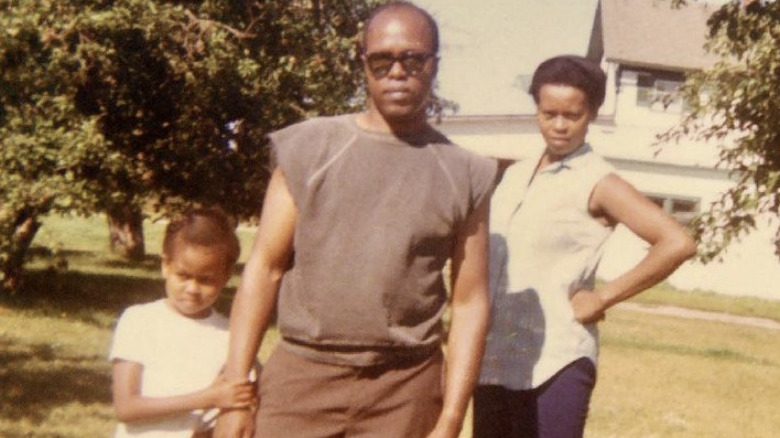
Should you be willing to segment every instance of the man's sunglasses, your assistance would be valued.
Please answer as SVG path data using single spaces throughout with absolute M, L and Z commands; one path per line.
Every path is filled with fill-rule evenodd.
M 389 52 L 376 52 L 362 55 L 368 68 L 376 79 L 380 79 L 388 75 L 396 62 L 400 63 L 407 74 L 411 76 L 417 76 L 422 73 L 428 60 L 436 56 L 432 54 L 417 52 L 407 52 L 399 55 L 395 55 Z

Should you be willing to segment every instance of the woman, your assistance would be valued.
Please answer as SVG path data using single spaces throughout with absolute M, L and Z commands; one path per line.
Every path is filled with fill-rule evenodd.
M 543 62 L 535 71 L 530 90 L 537 106 L 537 120 L 546 145 L 542 155 L 510 165 L 493 197 L 490 223 L 491 237 L 491 272 L 492 322 L 474 404 L 474 438 L 528 437 L 551 438 L 582 437 L 590 398 L 595 383 L 598 342 L 597 322 L 602 319 L 607 309 L 661 281 L 696 252 L 695 244 L 687 232 L 662 210 L 614 173 L 613 167 L 595 153 L 584 139 L 604 100 L 606 76 L 596 64 L 578 56 L 559 56 Z M 617 224 L 623 224 L 650 245 L 648 253 L 638 264 L 620 276 L 595 290 L 595 274 L 605 241 Z

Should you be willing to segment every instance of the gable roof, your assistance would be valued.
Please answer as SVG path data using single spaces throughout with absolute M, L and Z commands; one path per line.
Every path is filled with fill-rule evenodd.
M 606 60 L 626 65 L 684 71 L 705 68 L 715 63 L 719 58 L 704 51 L 704 45 L 708 31 L 706 23 L 709 17 L 719 6 L 702 2 L 690 2 L 685 6 L 674 10 L 668 1 L 648 0 L 601 0 L 600 5 L 602 20 L 604 55 Z

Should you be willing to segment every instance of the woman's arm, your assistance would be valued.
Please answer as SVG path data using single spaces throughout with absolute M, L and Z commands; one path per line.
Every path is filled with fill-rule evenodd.
M 590 199 L 589 208 L 593 216 L 614 224 L 622 224 L 650 245 L 647 255 L 635 266 L 600 288 L 594 293 L 576 293 L 571 297 L 576 319 L 584 323 L 594 322 L 602 317 L 606 309 L 662 281 L 696 252 L 696 244 L 687 231 L 659 207 L 639 192 L 630 184 L 615 174 L 610 174 L 596 184 Z
M 183 413 L 198 409 L 221 408 L 242 408 L 250 406 L 254 402 L 255 391 L 252 383 L 245 380 L 230 382 L 219 379 L 210 386 L 199 391 L 175 396 L 163 397 L 146 397 L 141 395 L 141 386 L 143 375 L 143 366 L 139 363 L 122 360 L 113 360 L 113 399 L 117 420 L 124 422 L 131 422 L 154 419 L 170 415 Z

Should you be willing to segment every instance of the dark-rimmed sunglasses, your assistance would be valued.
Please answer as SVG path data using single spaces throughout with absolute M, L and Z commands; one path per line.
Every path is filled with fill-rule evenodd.
M 369 70 L 376 79 L 380 79 L 388 75 L 396 62 L 400 63 L 404 70 L 408 75 L 416 77 L 422 73 L 428 60 L 436 56 L 432 54 L 419 52 L 407 52 L 397 55 L 390 52 L 373 52 L 375 53 L 364 54 L 363 58 Z

